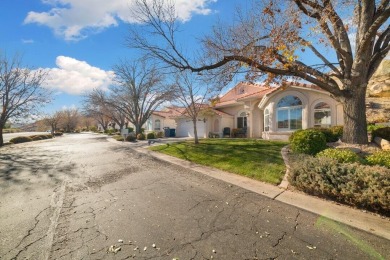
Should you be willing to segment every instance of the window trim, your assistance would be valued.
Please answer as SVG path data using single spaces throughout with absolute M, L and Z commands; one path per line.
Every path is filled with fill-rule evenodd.
M 327 102 L 323 100 L 318 100 L 318 101 L 314 103 L 313 108 L 312 116 L 313 122 L 313 127 L 330 127 L 332 124 L 332 119 L 333 115 L 331 106 L 330 106 L 329 102 Z M 329 120 L 330 120 L 329 124 L 316 124 L 315 120 L 316 122 L 315 116 L 316 112 L 329 112 L 330 115 L 328 116 L 330 117 Z M 320 109 L 316 109 L 316 105 L 317 107 L 320 103 L 324 103 L 330 108 Z
M 291 93 L 280 98 L 276 104 L 276 127 L 277 131 L 283 132 L 284 131 L 295 131 L 303 128 L 303 108 L 304 108 L 302 99 L 298 96 Z M 301 128 L 296 128 L 292 129 L 291 126 L 291 112 L 296 109 L 300 109 L 301 113 L 301 115 L 300 124 Z M 280 102 L 281 102 L 283 98 L 288 97 L 288 96 L 292 96 L 299 99 L 301 104 L 300 105 L 292 106 L 286 106 L 280 107 L 278 106 Z M 279 111 L 287 111 L 287 117 L 288 127 L 286 128 L 280 128 L 279 125 Z
M 155 119 L 154 124 L 154 130 L 156 131 L 160 131 L 161 129 L 161 120 L 159 119 Z M 158 121 L 158 126 L 159 126 L 157 129 L 157 123 Z
M 236 116 L 236 124 L 237 128 L 240 128 L 242 127 L 239 127 L 239 123 L 238 122 L 239 118 L 243 118 L 242 121 L 243 119 L 242 125 L 243 123 L 243 127 L 242 128 L 248 128 L 248 121 L 247 112 L 245 111 L 240 111 L 238 114 L 237 118 Z
M 262 129 L 266 132 L 269 132 L 270 130 L 270 112 L 268 108 L 267 107 L 264 111 L 264 129 Z

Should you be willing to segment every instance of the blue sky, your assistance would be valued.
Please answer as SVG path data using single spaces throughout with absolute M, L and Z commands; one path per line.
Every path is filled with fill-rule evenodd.
M 0 0 L 0 51 L 5 53 L 10 57 L 17 53 L 23 54 L 23 63 L 32 67 L 50 69 L 50 76 L 46 83 L 47 87 L 54 89 L 56 94 L 53 103 L 42 109 L 46 114 L 67 107 L 76 107 L 81 108 L 82 94 L 95 88 L 106 88 L 111 84 L 112 73 L 111 68 L 121 58 L 139 58 L 137 51 L 125 47 L 125 38 L 134 21 L 130 11 L 135 0 Z M 237 5 L 241 5 L 245 9 L 251 8 L 251 0 L 172 0 L 176 3 L 177 15 L 184 21 L 181 27 L 181 45 L 188 50 L 197 49 L 197 40 L 209 32 L 213 25 L 219 20 L 229 23 L 233 19 Z M 300 58 L 308 64 L 316 64 L 315 60 L 310 52 L 304 52 Z M 327 57 L 334 57 L 333 52 L 324 52 Z
M 47 113 L 66 107 L 80 107 L 83 93 L 96 87 L 105 88 L 110 84 L 111 68 L 121 58 L 136 58 L 139 53 L 124 46 L 126 34 L 133 21 L 129 11 L 133 0 L 0 0 L 0 51 L 6 53 L 9 57 L 17 53 L 23 54 L 23 64 L 36 68 L 44 68 L 51 69 L 50 78 L 47 83 L 48 87 L 53 88 L 56 94 L 53 103 L 42 110 Z M 230 0 L 175 0 L 178 5 L 177 10 L 178 14 L 184 21 L 182 28 L 187 40 L 183 43 L 189 49 L 196 48 L 196 39 L 208 32 L 217 19 L 229 19 L 233 14 L 238 1 Z

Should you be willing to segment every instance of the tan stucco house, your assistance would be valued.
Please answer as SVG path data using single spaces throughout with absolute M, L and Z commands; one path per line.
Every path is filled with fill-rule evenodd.
M 284 82 L 281 86 L 273 87 L 257 84 L 239 83 L 225 94 L 211 107 L 206 107 L 197 120 L 197 127 L 198 137 L 205 138 L 212 136 L 223 136 L 224 129 L 229 128 L 231 135 L 237 131 L 246 137 L 255 138 L 287 140 L 290 134 L 297 129 L 304 129 L 314 127 L 327 127 L 337 125 L 343 125 L 343 112 L 342 105 L 331 97 L 329 93 L 313 85 L 300 83 Z M 169 107 L 164 110 L 153 112 L 145 127 L 149 131 L 162 131 L 164 127 L 176 129 L 176 137 L 194 137 L 192 120 L 186 116 L 184 108 L 176 107 Z

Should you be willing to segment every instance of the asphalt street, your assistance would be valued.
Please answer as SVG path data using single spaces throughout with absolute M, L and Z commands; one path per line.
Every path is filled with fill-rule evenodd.
M 137 152 L 130 147 L 106 141 L 106 136 L 91 134 L 73 134 L 53 139 L 8 146 L 0 148 L 0 259 L 221 259 L 390 259 L 390 241 L 330 220 L 233 185 L 193 171 L 183 167 L 170 164 Z

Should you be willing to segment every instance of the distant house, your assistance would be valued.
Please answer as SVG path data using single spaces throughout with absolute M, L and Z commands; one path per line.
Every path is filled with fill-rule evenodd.
M 168 107 L 163 110 L 159 111 L 153 111 L 151 115 L 145 124 L 144 127 L 146 132 L 154 132 L 163 131 L 164 128 L 167 127 L 175 129 L 176 127 L 176 123 L 174 119 L 174 117 L 179 116 L 180 112 L 177 111 L 175 107 Z

